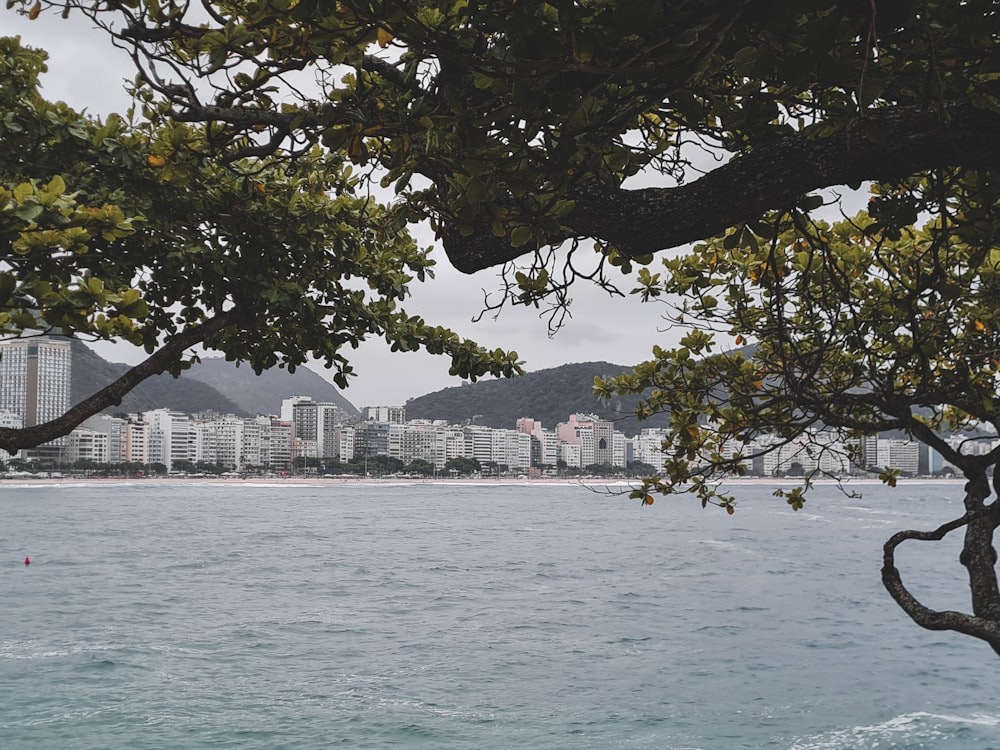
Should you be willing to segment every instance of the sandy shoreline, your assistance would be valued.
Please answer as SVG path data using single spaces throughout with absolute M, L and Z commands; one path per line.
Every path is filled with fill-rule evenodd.
M 615 487 L 639 486 L 639 480 L 605 479 L 599 477 L 519 479 L 515 478 L 430 478 L 396 477 L 291 477 L 120 477 L 110 478 L 88 477 L 0 477 L 0 487 L 43 485 L 47 486 L 155 484 L 190 485 L 198 484 L 260 486 L 417 485 L 427 484 L 469 486 L 560 486 Z M 787 486 L 801 484 L 800 480 L 792 478 L 777 478 L 743 477 L 724 480 L 725 485 Z M 928 484 L 938 485 L 963 484 L 966 480 L 959 478 L 921 478 L 899 479 L 899 485 Z M 843 481 L 843 486 L 860 486 L 883 485 L 879 479 L 858 478 Z M 836 485 L 837 481 L 830 479 L 814 480 L 813 485 Z

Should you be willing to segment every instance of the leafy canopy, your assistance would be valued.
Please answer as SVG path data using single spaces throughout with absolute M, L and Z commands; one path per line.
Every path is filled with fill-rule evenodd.
M 176 373 L 190 362 L 185 352 L 196 343 L 260 370 L 279 365 L 292 369 L 314 357 L 333 369 L 334 382 L 344 387 L 352 370 L 344 351 L 375 335 L 384 338 L 395 350 L 424 350 L 451 357 L 453 374 L 473 378 L 485 373 L 510 374 L 518 370 L 516 353 L 485 350 L 400 308 L 411 283 L 433 275 L 428 251 L 417 248 L 394 214 L 357 192 L 358 180 L 336 155 L 310 149 L 289 169 L 243 159 L 237 172 L 202 158 L 204 133 L 180 123 L 137 120 L 113 115 L 101 123 L 41 98 L 36 88 L 46 57 L 6 37 L 0 40 L 0 223 L 0 334 L 15 337 L 41 331 L 93 339 L 124 340 L 144 347 L 149 358 L 109 392 L 85 406 L 94 411 L 111 404 L 143 377 L 166 369 Z M 78 420 L 75 412 L 69 421 L 31 432 L 8 430 L 1 434 L 5 449 L 35 444 L 68 431 Z
M 882 431 L 901 430 L 932 446 L 965 473 L 979 474 L 995 462 L 1000 452 L 967 456 L 944 442 L 943 433 L 1000 424 L 997 395 L 1000 366 L 1000 249 L 995 244 L 998 185 L 987 181 L 953 195 L 939 217 L 919 230 L 883 227 L 866 214 L 833 222 L 813 220 L 800 212 L 781 213 L 696 246 L 692 252 L 665 260 L 659 273 L 641 269 L 634 294 L 671 301 L 668 316 L 674 326 L 690 328 L 677 349 L 654 349 L 655 358 L 638 366 L 633 373 L 602 381 L 599 391 L 606 396 L 643 392 L 642 413 L 670 413 L 669 459 L 662 477 L 649 481 L 649 488 L 666 489 L 676 484 L 706 500 L 718 499 L 728 507 L 733 498 L 717 494 L 710 482 L 738 472 L 749 457 L 745 447 L 774 434 L 788 442 L 822 429 L 839 431 L 848 442 Z M 924 180 L 872 198 L 873 203 L 930 190 Z M 748 346 L 729 350 L 732 341 Z
M 609 265 L 627 270 L 659 250 L 703 239 L 774 209 L 809 208 L 802 198 L 812 189 L 903 177 L 943 166 L 989 167 L 1000 159 L 993 135 L 1000 123 L 998 32 L 1000 14 L 989 0 L 903 0 L 892 4 L 836 0 L 701 0 L 679 4 L 644 0 L 266 0 L 201 3 L 127 0 L 97 5 L 82 1 L 25 3 L 35 13 L 49 5 L 87 14 L 133 53 L 141 83 L 159 94 L 153 107 L 179 121 L 202 124 L 204 150 L 233 162 L 249 155 L 295 161 L 317 144 L 342 154 L 400 197 L 407 220 L 430 218 L 456 267 L 469 272 L 524 257 L 529 268 L 507 289 L 515 302 L 535 303 L 550 295 L 565 304 L 568 284 L 582 275 L 610 284 Z M 580 241 L 594 238 L 596 255 Z

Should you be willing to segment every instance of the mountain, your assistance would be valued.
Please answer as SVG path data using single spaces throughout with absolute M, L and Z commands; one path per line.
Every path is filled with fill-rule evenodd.
M 211 410 L 223 413 L 232 413 L 242 416 L 251 416 L 256 413 L 245 409 L 210 386 L 191 378 L 182 376 L 179 380 L 165 373 L 145 380 L 124 397 L 120 405 L 107 410 L 112 413 L 136 413 L 161 408 L 169 408 L 188 413 Z M 109 362 L 80 341 L 73 339 L 71 343 L 72 349 L 71 402 L 75 404 L 112 382 L 129 369 L 127 364 Z
M 602 403 L 592 395 L 594 378 L 631 371 L 631 367 L 605 362 L 585 362 L 530 372 L 519 378 L 483 381 L 445 389 L 406 402 L 407 418 L 443 419 L 455 424 L 470 423 L 512 429 L 519 417 L 532 417 L 550 429 L 573 413 L 586 413 L 617 422 L 617 428 L 626 434 L 635 434 L 643 427 L 664 426 L 667 418 L 661 414 L 641 423 L 633 416 L 639 398 L 633 397 Z M 256 376 L 248 366 L 238 366 L 221 358 L 206 358 L 176 379 L 166 374 L 147 379 L 128 394 L 112 413 L 134 413 L 166 407 L 190 414 L 210 410 L 242 416 L 280 413 L 281 401 L 293 395 L 309 396 L 317 401 L 335 403 L 351 415 L 359 412 L 333 385 L 308 368 L 298 368 L 295 373 L 275 368 Z M 129 366 L 119 363 L 109 363 L 80 341 L 73 340 L 71 400 L 75 404 L 121 375 Z
M 275 368 L 262 372 L 258 377 L 248 365 L 239 366 L 222 358 L 206 358 L 181 375 L 181 380 L 185 382 L 192 380 L 212 388 L 234 402 L 242 409 L 250 413 L 279 414 L 282 400 L 294 395 L 307 396 L 318 402 L 333 403 L 351 415 L 359 415 L 358 409 L 345 398 L 338 389 L 315 372 L 305 367 L 300 367 L 292 374 L 285 369 Z
M 306 368 L 299 368 L 293 375 L 282 369 L 269 370 L 257 377 L 249 366 L 240 367 L 221 358 L 206 358 L 176 378 L 164 373 L 147 379 L 126 395 L 120 405 L 109 410 L 114 413 L 134 413 L 160 408 L 169 408 L 188 413 L 212 410 L 247 417 L 261 413 L 279 415 L 282 400 L 293 395 L 309 396 L 318 401 L 333 402 L 352 415 L 359 411 L 333 386 L 316 373 Z M 73 353 L 71 391 L 71 402 L 75 404 L 111 382 L 128 370 L 128 364 L 110 363 L 80 341 L 72 340 Z
M 518 418 L 529 417 L 541 421 L 546 429 L 552 429 L 558 422 L 566 422 L 571 413 L 586 413 L 617 422 L 617 429 L 628 435 L 636 434 L 641 428 L 664 426 L 669 418 L 661 414 L 640 423 L 633 415 L 639 400 L 636 396 L 603 403 L 593 395 L 594 377 L 611 376 L 631 371 L 631 367 L 604 362 L 586 362 L 570 364 L 527 373 L 519 378 L 483 381 L 449 388 L 409 400 L 406 404 L 407 419 L 442 419 L 458 424 L 469 422 L 493 427 L 513 429 Z

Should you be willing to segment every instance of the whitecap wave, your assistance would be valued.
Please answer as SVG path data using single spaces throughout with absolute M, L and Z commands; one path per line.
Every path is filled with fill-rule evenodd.
M 1000 715 L 974 714 L 965 716 L 917 711 L 900 715 L 875 725 L 862 725 L 797 740 L 788 750 L 863 750 L 887 747 L 925 747 L 936 746 L 950 738 L 954 738 L 956 731 L 963 727 L 975 726 L 982 727 L 1000 727 Z

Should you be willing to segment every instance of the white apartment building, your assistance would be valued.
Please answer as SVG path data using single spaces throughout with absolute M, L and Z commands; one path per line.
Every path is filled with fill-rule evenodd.
M 109 447 L 109 434 L 102 431 L 82 428 L 72 430 L 68 437 L 68 442 L 65 459 L 71 464 L 81 461 L 91 461 L 97 464 L 110 464 Z
M 214 464 L 227 470 L 242 470 L 246 464 L 256 465 L 259 461 L 260 430 L 257 422 L 230 415 L 194 423 L 195 443 L 195 461 Z
M 559 447 L 558 460 L 563 461 L 568 468 L 576 468 L 578 469 L 583 467 L 581 446 L 573 443 L 560 442 Z
M 302 403 L 307 403 L 313 401 L 312 397 L 301 395 L 294 395 L 282 400 L 279 416 L 281 421 L 290 423 L 293 422 L 293 415 L 295 406 Z
M 269 420 L 268 436 L 267 440 L 262 439 L 262 465 L 277 471 L 285 471 L 291 468 L 293 456 L 292 452 L 293 432 L 292 424 L 284 420 Z M 263 447 L 266 442 L 268 450 L 264 454 Z
M 915 476 L 919 474 L 919 460 L 921 444 L 911 440 L 895 438 L 878 439 L 877 456 L 877 467 L 882 468 L 887 467 L 899 470 L 903 475 Z
M 627 466 L 627 450 L 628 440 L 623 433 L 614 430 L 611 437 L 612 445 L 610 465 L 617 467 L 623 467 Z
M 122 452 L 122 462 L 129 463 L 150 464 L 149 454 L 150 440 L 150 427 L 148 423 L 137 418 L 127 420 L 123 427 Z
M 817 458 L 801 440 L 782 444 L 777 448 L 764 456 L 764 476 L 780 476 L 797 472 L 810 473 L 818 469 L 819 465 Z
M 197 460 L 196 447 L 196 431 L 192 421 L 188 415 L 167 409 L 159 409 L 142 413 L 143 418 L 149 425 L 149 462 L 166 465 L 168 472 L 172 471 L 175 463 L 182 460 L 193 462 Z
M 369 406 L 364 409 L 363 416 L 365 421 L 392 424 L 402 424 L 406 422 L 405 411 L 405 407 L 399 406 Z
M 559 438 L 555 431 L 544 429 L 541 422 L 530 418 L 519 418 L 516 423 L 517 431 L 531 435 L 531 465 L 540 467 L 544 466 L 555 467 L 559 458 L 558 453 Z
M 318 426 L 318 404 L 310 399 L 298 402 L 293 405 L 291 421 L 293 426 L 293 436 L 301 440 L 315 442 L 317 438 Z
M 525 471 L 531 466 L 531 438 L 529 434 L 519 432 L 515 430 L 501 429 L 492 429 L 492 456 L 491 460 L 497 464 L 506 466 L 513 471 Z
M 243 420 L 242 437 L 242 464 L 239 465 L 241 469 L 247 466 L 251 466 L 258 467 L 263 466 L 262 435 L 263 430 L 261 424 L 255 419 Z
M 107 445 L 106 458 L 101 462 L 118 464 L 123 461 L 124 434 L 125 420 L 105 414 L 99 414 L 86 419 L 78 428 L 91 430 L 105 434 L 107 438 Z M 74 452 L 71 446 L 70 455 Z
M 464 437 L 465 458 L 476 460 L 483 466 L 493 461 L 493 443 L 492 428 L 479 425 L 471 425 L 463 427 Z
M 645 428 L 632 440 L 633 448 L 633 460 L 659 468 L 663 465 L 664 457 L 662 450 L 662 444 L 668 431 L 661 428 Z
M 537 441 L 538 452 L 536 458 L 538 466 L 556 467 L 559 457 L 559 439 L 557 434 L 552 430 L 540 430 L 532 434 L 533 441 Z
M 21 338 L 0 340 L 0 410 L 14 414 L 20 418 L 22 427 L 33 427 L 61 416 L 70 406 L 71 345 L 68 339 L 45 336 L 28 336 Z M 25 453 L 32 454 L 44 454 L 67 446 L 67 438 L 59 438 Z
M 317 402 L 307 396 L 293 396 L 282 401 L 281 419 L 293 425 L 294 437 L 306 442 L 299 445 L 300 454 L 318 458 L 333 458 L 339 455 L 337 430 L 348 420 L 348 414 L 337 405 L 331 402 Z
M 23 338 L 0 340 L 0 408 L 21 416 L 24 427 L 31 427 L 61 416 L 70 406 L 71 345 L 69 340 L 43 336 L 32 336 Z
M 402 424 L 368 423 L 381 426 L 385 439 L 384 454 L 408 464 L 417 459 L 431 463 L 439 471 L 443 470 L 450 459 L 463 457 L 474 459 L 484 466 L 493 463 L 503 465 L 514 471 L 527 470 L 531 461 L 531 436 L 514 430 L 497 429 L 483 426 L 462 426 L 450 425 L 443 421 L 415 420 Z M 348 461 L 358 458 L 354 449 L 358 429 L 344 426 L 339 431 L 341 460 Z
M 624 435 L 615 432 L 613 423 L 599 418 L 593 415 L 575 414 L 570 416 L 569 421 L 558 425 L 556 431 L 561 441 L 580 446 L 580 459 L 583 467 L 595 464 L 625 467 L 625 448 Z M 615 434 L 621 435 L 620 439 L 616 439 Z
M 407 464 L 417 459 L 429 462 L 438 470 L 443 470 L 448 460 L 462 453 L 449 455 L 449 445 L 454 452 L 456 448 L 453 438 L 443 423 L 424 420 L 416 420 L 402 425 L 390 425 L 388 440 L 388 455 L 398 459 Z M 459 447 L 464 449 L 464 441 Z
M 290 455 L 293 463 L 298 459 L 315 459 L 319 458 L 318 448 L 316 440 L 306 440 L 293 437 L 291 443 Z
M 317 455 L 322 458 L 333 458 L 338 455 L 337 434 L 338 427 L 347 419 L 347 414 L 335 404 L 326 402 L 318 402 L 317 407 L 317 432 L 316 436 L 317 446 Z
M 351 426 L 343 425 L 337 429 L 336 437 L 337 453 L 340 461 L 345 462 L 352 461 L 355 457 L 355 428 Z

